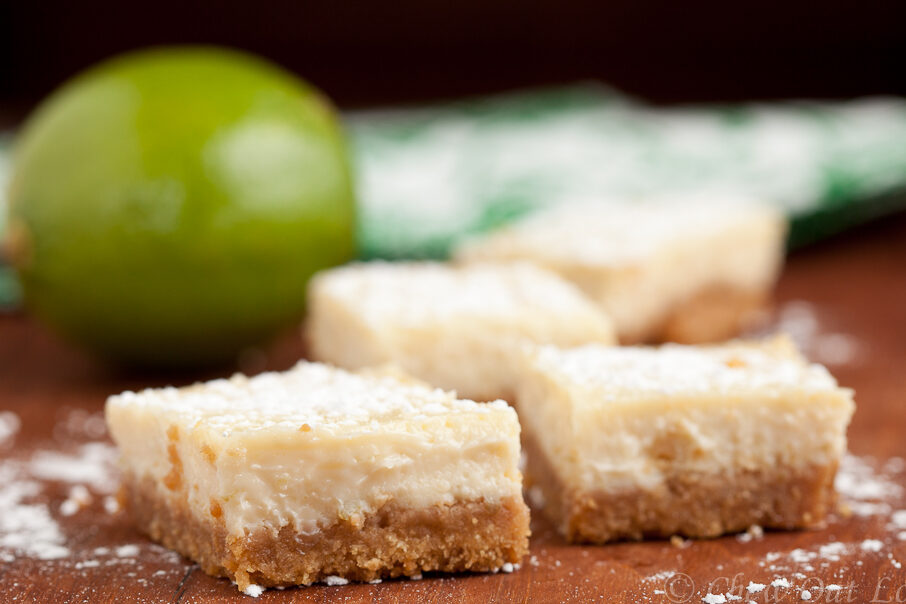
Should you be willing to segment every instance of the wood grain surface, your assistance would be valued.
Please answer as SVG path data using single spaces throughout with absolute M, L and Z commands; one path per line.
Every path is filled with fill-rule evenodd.
M 425 577 L 419 581 L 389 581 L 375 585 L 317 586 L 265 592 L 259 600 L 269 602 L 341 601 L 346 602 L 683 602 L 720 601 L 791 602 L 887 602 L 906 601 L 906 532 L 894 526 L 893 512 L 906 507 L 906 498 L 894 488 L 868 514 L 838 514 L 824 531 L 769 533 L 747 542 L 734 536 L 682 544 L 651 542 L 588 547 L 565 545 L 541 514 L 533 511 L 531 556 L 512 574 Z M 780 321 L 810 339 L 810 354 L 825 358 L 841 383 L 855 389 L 858 408 L 850 429 L 850 450 L 864 463 L 862 479 L 883 478 L 906 486 L 902 460 L 906 451 L 906 217 L 899 216 L 792 255 L 776 292 Z M 46 506 L 63 531 L 71 556 L 53 561 L 19 555 L 0 563 L 0 602 L 218 602 L 247 600 L 226 580 L 209 578 L 190 562 L 150 542 L 132 529 L 125 514 L 106 511 L 99 493 L 86 508 L 66 517 L 59 510 L 72 484 L 45 481 L 35 501 Z M 142 375 L 118 373 L 59 341 L 23 314 L 0 315 L 0 410 L 11 410 L 21 419 L 21 428 L 0 450 L 0 462 L 23 463 L 47 451 L 74 452 L 83 442 L 107 439 L 97 421 L 107 395 L 124 390 L 172 383 L 178 385 L 215 375 Z M 251 371 L 288 368 L 303 352 L 297 333 L 289 333 L 265 351 L 245 355 L 244 368 Z M 749 582 L 765 584 L 762 591 L 746 591 Z

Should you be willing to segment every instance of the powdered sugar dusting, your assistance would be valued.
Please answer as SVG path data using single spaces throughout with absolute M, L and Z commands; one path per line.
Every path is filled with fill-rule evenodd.
M 897 529 L 906 529 L 906 510 L 897 510 L 891 515 L 890 522 L 890 527 Z
M 113 566 L 122 567 L 121 576 L 140 587 L 147 587 L 157 580 L 173 584 L 185 575 L 190 566 L 178 553 L 148 541 L 96 547 L 91 542 L 94 538 L 94 527 L 105 531 L 105 523 L 123 528 L 125 518 L 115 515 L 119 507 L 110 493 L 118 483 L 114 448 L 106 442 L 83 442 L 86 436 L 106 432 L 97 428 L 98 414 L 78 411 L 61 414 L 60 422 L 52 427 L 56 448 L 21 453 L 0 460 L 0 562 L 10 565 L 7 577 L 13 577 L 19 563 L 41 563 L 40 572 L 63 572 L 89 579 L 71 584 L 65 597 L 80 601 L 96 600 L 95 586 L 90 574 Z M 0 589 L 0 599 L 14 601 L 14 583 L 7 581 Z M 89 523 L 93 530 L 87 530 L 78 522 Z
M 1 447 L 11 441 L 20 428 L 20 421 L 18 415 L 11 411 L 0 411 L 0 447 Z
M 122 546 L 116 547 L 114 551 L 116 556 L 123 558 L 126 557 L 133 557 L 137 555 L 140 550 L 138 545 L 132 544 L 128 544 Z
M 879 553 L 884 546 L 884 544 L 880 540 L 874 539 L 865 539 L 860 545 L 861 549 L 865 551 Z
M 0 553 L 10 556 L 25 556 L 43 560 L 59 559 L 70 555 L 70 550 L 64 545 L 64 537 L 59 526 L 52 517 L 47 505 L 31 501 L 41 492 L 42 486 L 39 482 L 24 477 L 17 466 L 5 461 L 0 467 Z
M 69 487 L 68 494 L 56 510 L 60 517 L 71 517 L 95 501 L 90 488 L 99 493 L 111 492 L 117 483 L 113 465 L 115 454 L 112 446 L 105 443 L 86 443 L 71 453 L 47 450 L 39 450 L 26 460 L 7 459 L 0 462 L 0 553 L 6 557 L 22 556 L 44 560 L 54 560 L 70 556 L 71 552 L 65 543 L 64 535 L 54 516 L 54 512 L 42 496 L 48 482 L 60 482 L 75 483 Z
M 648 582 L 662 582 L 676 575 L 676 571 L 672 570 L 668 570 L 664 571 L 661 571 L 652 575 L 643 578 L 643 581 Z
M 60 514 L 64 516 L 70 516 L 76 513 L 81 509 L 91 504 L 93 498 L 91 494 L 84 485 L 78 484 L 71 487 L 68 497 L 60 506 Z
M 813 304 L 800 300 L 794 300 L 783 305 L 778 313 L 775 329 L 790 335 L 800 350 L 809 358 L 816 362 L 831 365 L 843 365 L 854 362 L 862 352 L 862 347 L 854 337 L 845 333 L 825 332 L 819 319 L 819 313 Z
M 760 592 L 764 590 L 766 586 L 765 584 L 753 582 L 749 582 L 746 588 L 748 593 L 756 593 Z
M 29 472 L 37 478 L 45 480 L 87 484 L 99 492 L 110 493 L 116 488 L 117 483 L 111 469 L 115 462 L 117 454 L 114 447 L 106 443 L 94 442 L 84 444 L 73 454 L 47 450 L 36 452 L 29 463 Z
M 453 413 L 490 414 L 494 413 L 515 414 L 503 401 L 483 403 L 457 399 L 453 393 L 401 381 L 391 377 L 354 374 L 325 365 L 303 361 L 287 372 L 264 373 L 251 378 L 238 374 L 229 379 L 219 379 L 181 389 L 174 388 L 148 389 L 138 393 L 126 392 L 108 399 L 108 409 L 141 408 L 153 409 L 178 421 L 193 425 L 199 422 L 226 435 L 269 428 L 296 430 L 304 424 L 314 429 L 323 426 L 357 426 L 377 421 L 402 418 L 411 421 Z
M 100 416 L 77 410 L 73 419 L 73 413 L 67 414 L 53 430 L 61 449 L 40 449 L 30 454 L 0 460 L 0 560 L 8 564 L 23 559 L 40 560 L 79 572 L 115 564 L 137 565 L 139 558 L 173 567 L 178 572 L 184 572 L 185 564 L 178 554 L 152 543 L 126 544 L 110 549 L 106 547 L 87 548 L 72 543 L 61 525 L 62 520 L 78 515 L 101 500 L 107 516 L 115 514 L 120 506 L 107 503 L 116 499 L 110 494 L 118 483 L 116 467 L 116 450 L 107 442 L 89 442 L 75 443 L 71 440 L 78 435 L 85 436 L 85 421 L 95 426 L 87 430 L 94 434 L 100 433 L 92 419 Z M 65 487 L 65 496 L 62 500 L 53 498 L 59 487 Z
M 524 316 L 528 322 L 540 313 L 547 317 L 557 312 L 562 320 L 571 315 L 599 317 L 599 311 L 572 285 L 553 273 L 528 263 L 478 264 L 460 266 L 431 262 L 393 263 L 375 261 L 350 265 L 322 273 L 312 283 L 315 297 L 344 305 L 359 317 L 377 328 L 388 326 L 416 326 L 446 324 L 456 318 L 472 320 L 494 320 L 499 326 L 512 325 L 513 317 Z
M 891 502 L 903 496 L 903 486 L 893 479 L 891 469 L 896 470 L 897 464 L 885 464 L 878 473 L 872 465 L 873 459 L 847 455 L 842 459 L 835 481 L 835 488 L 842 497 L 844 509 L 859 517 L 875 516 L 891 512 Z
M 742 543 L 747 543 L 754 540 L 758 540 L 762 539 L 764 535 L 764 531 L 760 525 L 752 525 L 747 529 L 745 533 L 741 533 L 737 536 L 737 540 Z
M 732 393 L 777 390 L 784 392 L 798 391 L 824 391 L 837 389 L 836 381 L 823 367 L 806 363 L 796 356 L 781 356 L 769 349 L 746 345 L 705 348 L 676 345 L 665 345 L 658 348 L 636 347 L 611 347 L 593 344 L 566 350 L 546 346 L 539 349 L 534 357 L 536 366 L 582 386 L 591 387 L 607 401 L 620 398 L 670 394 L 720 396 Z

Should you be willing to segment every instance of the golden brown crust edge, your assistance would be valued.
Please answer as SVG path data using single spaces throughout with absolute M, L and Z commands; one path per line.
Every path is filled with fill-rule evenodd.
M 641 490 L 619 493 L 576 491 L 565 486 L 558 478 L 549 461 L 531 438 L 524 438 L 528 459 L 525 484 L 540 488 L 545 500 L 544 511 L 570 542 L 603 543 L 620 540 L 679 535 L 696 538 L 707 538 L 745 530 L 752 525 L 780 529 L 815 528 L 823 524 L 835 501 L 833 483 L 837 464 L 796 468 L 779 466 L 755 470 L 743 470 L 727 475 L 677 472 L 669 476 L 664 487 L 655 491 Z
M 126 502 L 136 525 L 153 539 L 197 562 L 207 574 L 231 578 L 243 590 L 250 584 L 272 587 L 314 583 L 333 575 L 360 582 L 416 574 L 423 572 L 495 571 L 506 563 L 518 564 L 528 551 L 529 513 L 521 497 L 494 502 L 472 501 L 415 510 L 390 503 L 359 522 L 343 519 L 313 535 L 298 534 L 292 526 L 283 526 L 276 535 L 264 528 L 239 537 L 229 536 L 221 520 L 210 515 L 200 520 L 184 502 L 172 497 L 163 497 L 150 479 L 138 481 L 125 477 L 124 488 Z

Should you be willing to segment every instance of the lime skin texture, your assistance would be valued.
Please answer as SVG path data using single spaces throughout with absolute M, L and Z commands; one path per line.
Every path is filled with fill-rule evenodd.
M 307 281 L 315 271 L 349 261 L 355 254 L 355 203 L 349 156 L 335 110 L 317 90 L 270 63 L 243 53 L 208 47 L 149 49 L 108 61 L 74 78 L 49 97 L 30 117 L 17 140 L 11 184 L 8 246 L 30 310 L 65 336 L 123 364 L 183 367 L 222 363 L 300 319 L 304 311 Z

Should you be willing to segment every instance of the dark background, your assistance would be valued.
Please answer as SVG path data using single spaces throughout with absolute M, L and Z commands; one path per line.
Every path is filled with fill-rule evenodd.
M 245 1 L 241 2 L 120 1 L 54 2 L 0 0 L 0 119 L 14 123 L 43 96 L 71 74 L 114 53 L 147 45 L 202 42 L 236 46 L 268 56 L 318 85 L 344 107 L 419 101 L 593 78 L 656 102 L 675 102 L 808 97 L 837 98 L 873 94 L 906 94 L 906 0 L 775 2 L 534 1 L 530 0 L 437 2 L 415 0 L 356 2 Z

